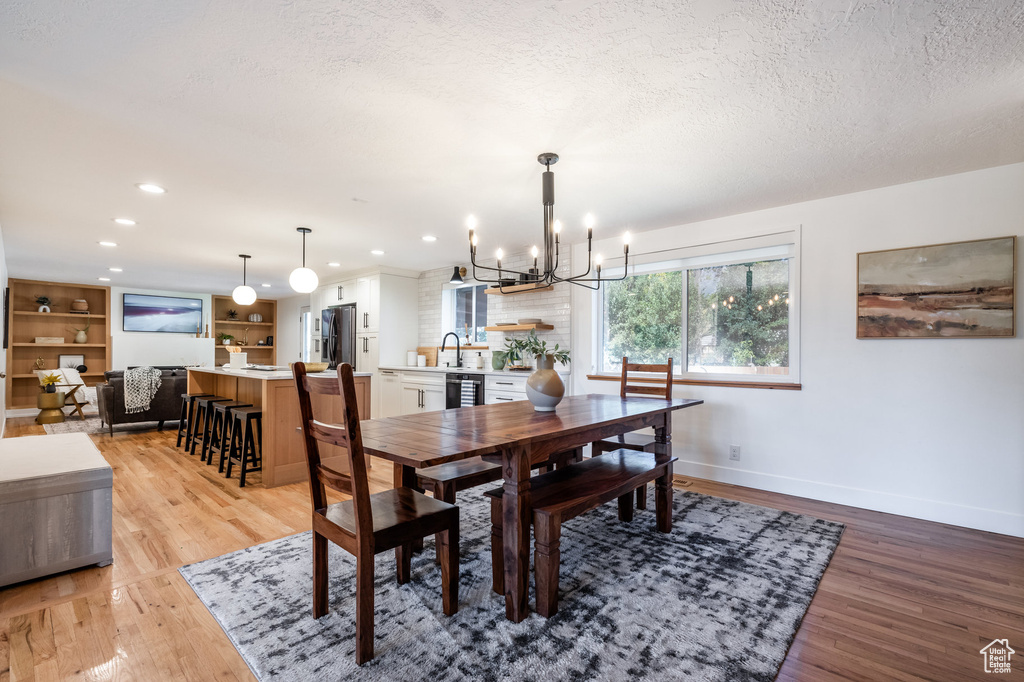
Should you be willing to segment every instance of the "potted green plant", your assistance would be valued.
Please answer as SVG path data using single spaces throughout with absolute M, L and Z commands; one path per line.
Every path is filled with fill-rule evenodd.
M 233 321 L 238 319 L 237 311 L 233 309 L 228 309 L 226 314 L 227 320 L 231 320 Z
M 231 341 L 235 338 L 233 335 L 222 332 L 217 334 L 217 338 L 220 340 L 223 345 L 230 345 Z
M 549 350 L 545 341 L 538 338 L 535 331 L 531 330 L 530 334 L 523 342 L 525 346 L 524 351 L 530 355 L 536 357 L 538 369 L 553 369 L 556 361 L 561 364 L 568 364 L 570 361 L 570 353 L 568 349 L 560 349 L 559 343 Z
M 521 339 L 509 338 L 505 338 L 505 348 L 504 353 L 507 361 L 510 366 L 517 366 L 522 361 L 525 348 L 526 341 Z
M 50 305 L 51 307 L 51 299 L 47 296 L 41 295 L 36 297 L 35 301 L 38 306 L 38 312 L 45 313 L 51 312 Z

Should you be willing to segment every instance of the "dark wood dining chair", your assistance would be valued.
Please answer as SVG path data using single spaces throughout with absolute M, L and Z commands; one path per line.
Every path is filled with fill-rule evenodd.
M 459 558 L 459 530 L 458 507 L 403 487 L 374 494 L 369 493 L 364 452 L 361 437 L 352 367 L 346 363 L 338 367 L 337 378 L 309 377 L 304 363 L 298 362 L 293 367 L 299 403 L 311 492 L 313 543 L 313 618 L 324 616 L 328 609 L 328 539 L 356 557 L 356 662 L 361 665 L 374 657 L 374 555 L 390 549 L 396 549 L 398 583 L 403 584 L 410 580 L 413 541 L 435 533 L 441 534 L 442 609 L 446 615 L 456 614 L 458 607 Z M 344 425 L 330 424 L 317 420 L 313 408 L 313 396 L 341 396 Z M 344 448 L 349 473 L 345 474 L 325 466 L 320 458 L 320 442 Z M 351 496 L 350 500 L 329 505 L 326 495 L 326 487 Z M 319 397 L 318 406 L 327 401 Z
M 622 371 L 620 383 L 620 397 L 625 399 L 631 395 L 660 398 L 668 400 L 672 399 L 673 375 L 673 358 L 669 357 L 666 364 L 642 364 L 630 363 L 625 355 L 622 359 Z M 624 448 L 636 451 L 649 451 L 656 441 L 652 434 L 629 433 L 618 436 L 615 440 L 603 440 L 592 443 L 592 456 Z M 646 509 L 647 486 L 643 485 L 636 490 L 636 505 L 638 509 Z M 630 384 L 630 373 L 651 373 L 654 377 L 645 377 L 645 382 Z

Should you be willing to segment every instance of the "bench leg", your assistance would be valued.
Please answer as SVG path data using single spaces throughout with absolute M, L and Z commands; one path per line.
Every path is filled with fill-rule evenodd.
M 623 495 L 618 498 L 618 517 L 621 522 L 631 522 L 633 519 L 633 495 L 632 491 L 624 495 Z
M 556 614 L 558 607 L 559 566 L 560 562 L 560 523 L 554 517 L 543 517 L 535 519 L 535 558 L 536 611 L 546 619 Z
M 435 498 L 454 505 L 456 501 L 456 495 L 454 483 L 435 482 L 432 492 Z M 435 534 L 435 564 L 442 564 L 441 548 L 443 543 L 442 532 Z
M 647 510 L 647 486 L 645 484 L 636 489 L 636 508 L 642 510 Z
M 672 521 L 672 497 L 673 493 L 672 484 L 672 463 L 666 465 L 664 473 L 656 479 L 656 506 L 657 528 L 659 532 L 668 533 L 671 531 Z
M 492 570 L 492 590 L 499 595 L 504 595 L 504 559 L 503 514 L 502 500 L 498 498 L 491 498 L 491 548 Z

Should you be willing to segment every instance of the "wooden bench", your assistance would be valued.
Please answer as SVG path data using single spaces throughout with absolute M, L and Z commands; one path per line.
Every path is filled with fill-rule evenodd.
M 656 509 L 657 529 L 667 534 L 671 529 L 672 501 L 672 463 L 678 458 L 620 449 L 532 478 L 530 482 L 530 495 L 535 538 L 534 547 L 536 610 L 541 616 L 548 617 L 557 614 L 561 524 L 614 499 L 618 499 L 619 520 L 630 522 L 633 516 L 633 491 L 643 484 L 656 482 Z M 491 500 L 493 590 L 499 594 L 504 593 L 503 490 L 499 488 L 485 493 Z

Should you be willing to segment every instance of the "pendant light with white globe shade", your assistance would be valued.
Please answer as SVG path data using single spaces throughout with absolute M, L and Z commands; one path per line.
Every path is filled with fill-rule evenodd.
M 250 255 L 240 254 L 239 257 L 243 259 L 243 284 L 235 288 L 232 293 L 232 300 L 239 305 L 251 305 L 256 301 L 257 297 L 256 291 L 251 287 L 246 284 L 246 268 L 247 260 L 252 257 Z
M 311 269 L 305 267 L 305 240 L 306 234 L 311 233 L 312 229 L 305 227 L 297 227 L 297 231 L 303 234 L 302 262 L 302 266 L 293 270 L 289 277 L 289 283 L 293 290 L 300 293 L 311 293 L 317 288 L 319 281 L 317 274 Z

